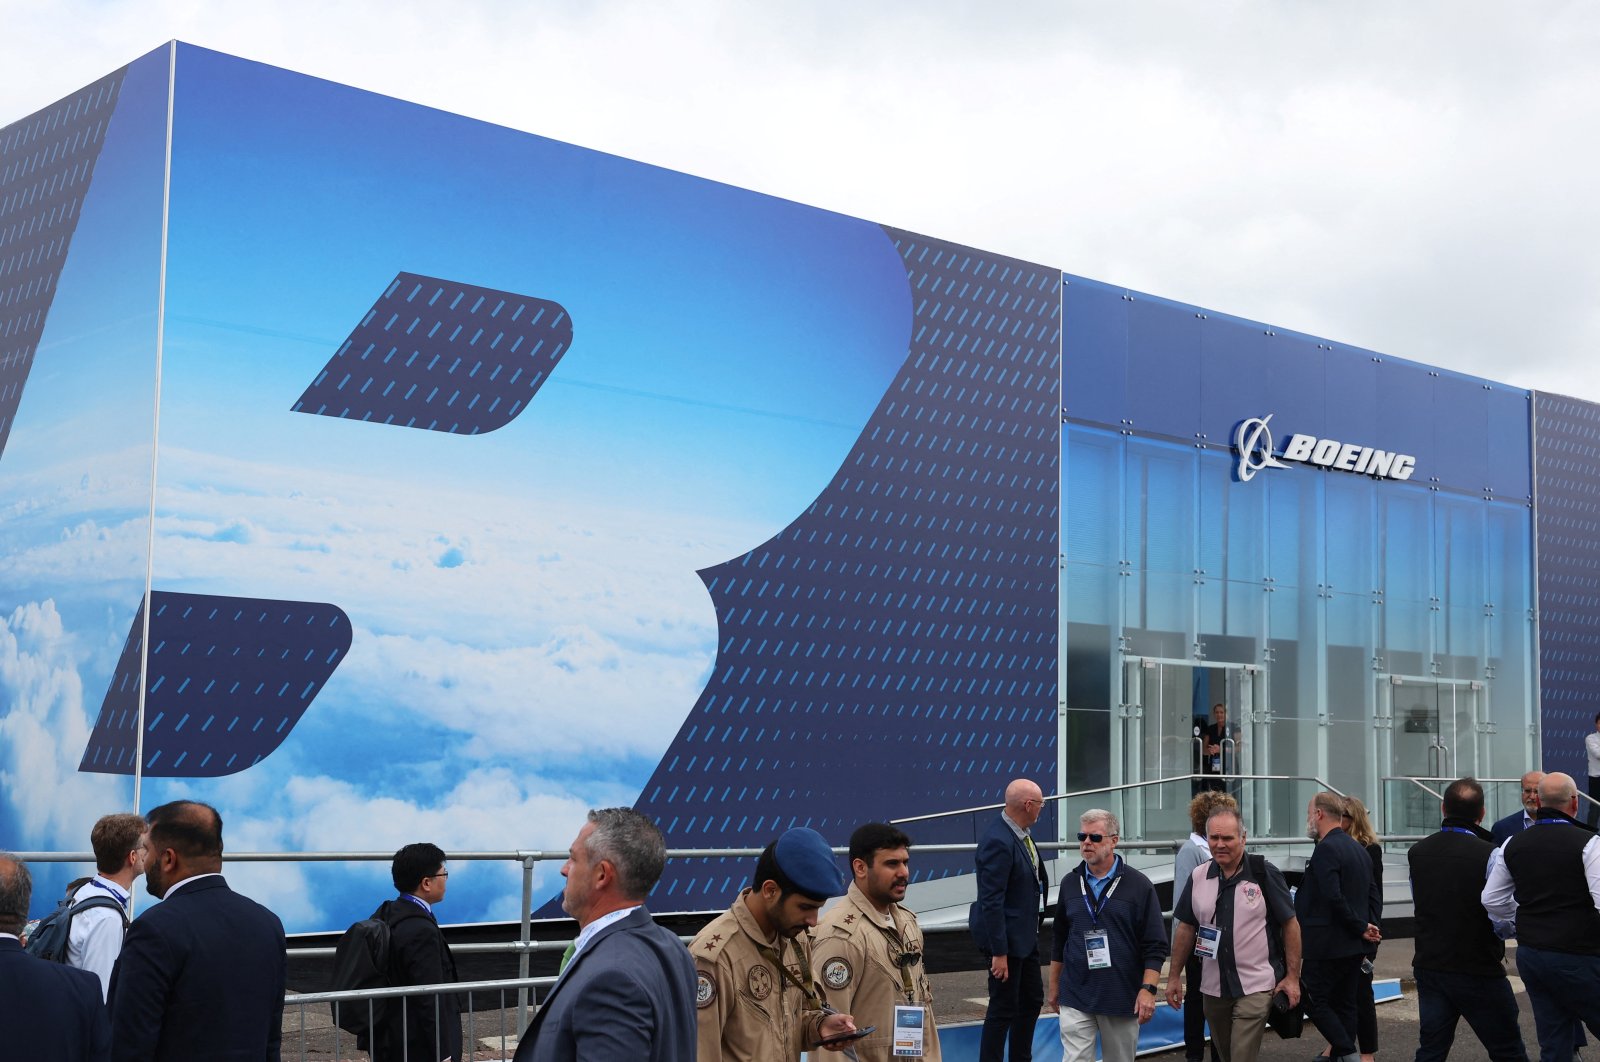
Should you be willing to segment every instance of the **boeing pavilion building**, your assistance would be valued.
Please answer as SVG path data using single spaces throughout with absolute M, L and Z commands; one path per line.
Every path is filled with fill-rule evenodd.
M 545 139 L 174 42 L 0 131 L 0 844 L 19 850 L 81 850 L 97 815 L 192 796 L 222 809 L 231 850 L 389 850 L 425 836 L 450 850 L 565 849 L 587 808 L 628 803 L 658 818 L 672 848 L 754 847 L 801 823 L 842 845 L 861 820 L 910 819 L 918 841 L 962 840 L 1013 776 L 1073 797 L 1043 827 L 1071 833 L 1084 806 L 1116 807 L 1129 840 L 1183 837 L 1198 724 L 1220 702 L 1238 729 L 1227 752 L 1253 836 L 1294 836 L 1318 784 L 1362 795 L 1390 834 L 1431 829 L 1438 805 L 1411 777 L 1515 777 L 1533 765 L 1580 774 L 1600 663 L 1600 405 L 1496 383 Z M 343 925 L 367 911 L 384 867 L 313 864 L 240 870 L 294 930 Z M 717 910 L 744 882 L 747 859 L 674 860 L 652 903 L 659 910 Z M 471 863 L 451 883 L 452 920 L 516 918 L 517 868 Z M 915 867 L 923 883 L 960 875 L 970 857 L 927 855 Z M 554 862 L 540 865 L 538 902 L 560 890 Z

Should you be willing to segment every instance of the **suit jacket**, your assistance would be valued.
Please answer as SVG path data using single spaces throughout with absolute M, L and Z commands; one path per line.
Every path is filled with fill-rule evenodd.
M 379 1012 L 376 1028 L 376 1043 L 371 1045 L 374 1062 L 436 1062 L 445 1058 L 462 1059 L 462 1041 L 459 994 L 443 993 L 401 997 Z M 394 899 L 381 904 L 374 916 L 389 922 L 391 931 L 388 974 L 390 985 L 401 986 L 453 983 L 458 980 L 453 955 L 432 913 L 407 899 Z
M 685 945 L 671 932 L 655 924 L 642 905 L 597 933 L 573 959 L 521 1037 L 514 1062 L 694 1062 L 697 1048 L 696 971 Z
M 90 972 L 28 956 L 16 939 L 0 938 L 0 1025 L 4 1056 L 21 1059 L 49 1059 L 53 1062 L 107 1062 L 110 1058 L 110 1026 L 100 995 L 98 978 Z
M 167 899 L 144 911 L 130 926 L 112 976 L 109 998 L 114 1060 L 124 1062 L 278 1062 L 285 991 L 285 933 L 278 917 L 256 902 L 231 890 L 221 876 L 211 876 L 186 884 Z
M 1048 877 L 1041 857 L 1037 873 L 1028 850 L 1001 815 L 996 817 L 985 831 L 976 853 L 977 899 L 969 908 L 969 929 L 980 951 L 987 956 L 1031 956 L 1037 952 L 1042 901 L 1048 892 Z
M 1372 876 L 1372 859 L 1364 848 L 1337 826 L 1328 832 L 1317 845 L 1305 868 L 1295 905 L 1302 932 L 1304 957 L 1307 961 L 1364 954 L 1365 943 L 1362 937 L 1374 908 L 1381 909 L 1381 896 Z
M 1495 822 L 1492 826 L 1490 831 L 1495 845 L 1500 846 L 1511 837 L 1525 830 L 1524 813 L 1523 808 L 1519 807 L 1513 813 Z

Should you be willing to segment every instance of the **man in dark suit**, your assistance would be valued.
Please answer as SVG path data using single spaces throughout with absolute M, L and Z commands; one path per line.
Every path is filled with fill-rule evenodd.
M 443 850 L 428 842 L 408 844 L 395 853 L 391 866 L 391 879 L 400 896 L 382 903 L 372 917 L 383 920 L 391 927 L 387 974 L 390 985 L 397 987 L 448 984 L 457 981 L 455 960 L 438 924 L 433 908 L 445 898 L 449 875 Z M 375 1062 L 437 1062 L 461 1059 L 462 1041 L 459 998 L 453 992 L 404 996 L 378 1011 L 370 1048 Z M 370 1045 L 358 1038 L 358 1048 L 367 1049 Z
M 1042 789 L 1029 779 L 1016 779 L 1006 787 L 1004 811 L 986 828 L 976 853 L 977 899 L 969 909 L 969 928 L 979 949 L 989 959 L 989 1003 L 980 1039 L 980 1062 L 1001 1062 L 1009 1040 L 1011 1062 L 1031 1061 L 1034 1031 L 1045 998 L 1038 947 L 1042 903 L 1049 890 L 1044 863 L 1029 832 L 1043 810 Z
M 1521 778 L 1521 808 L 1509 815 L 1496 821 L 1491 828 L 1492 842 L 1497 847 L 1532 824 L 1536 817 L 1539 809 L 1539 786 L 1544 776 L 1541 771 L 1530 771 Z
M 149 827 L 146 873 L 147 890 L 163 902 L 147 910 L 131 924 L 112 976 L 109 998 L 114 1059 L 118 1062 L 201 1062 L 205 1060 L 278 1060 L 285 989 L 285 935 L 280 919 L 266 908 L 230 889 L 222 875 L 222 820 L 214 808 L 198 802 L 178 801 L 157 807 L 146 816 Z
M 106 1062 L 110 1057 L 110 1029 L 96 976 L 86 971 L 32 957 L 22 950 L 20 932 L 28 917 L 32 885 L 27 865 L 11 857 L 0 854 L 0 1024 L 6 1058 L 49 1059 L 53 1062 Z
M 666 846 L 659 830 L 650 819 L 626 807 L 590 811 L 561 871 L 566 879 L 562 907 L 577 920 L 580 931 L 559 978 L 521 1038 L 514 1062 L 695 1062 L 697 1037 L 696 970 L 686 948 L 672 932 L 656 925 L 642 903 L 664 870 Z
M 1294 907 L 1302 929 L 1303 964 L 1302 983 L 1308 997 L 1307 1014 L 1329 1043 L 1332 1062 L 1360 1062 L 1356 1039 L 1357 1000 L 1365 942 L 1381 939 L 1378 928 L 1368 920 L 1377 887 L 1372 876 L 1372 860 L 1364 848 L 1340 828 L 1345 801 L 1338 795 L 1327 791 L 1316 793 L 1308 806 L 1308 835 L 1319 841 L 1304 871 Z

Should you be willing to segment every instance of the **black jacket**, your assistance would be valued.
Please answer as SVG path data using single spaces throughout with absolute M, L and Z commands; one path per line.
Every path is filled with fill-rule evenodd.
M 1302 929 L 1304 957 L 1306 961 L 1365 954 L 1363 937 L 1374 902 L 1371 858 L 1364 848 L 1337 826 L 1320 840 L 1305 868 L 1296 899 L 1296 912 Z
M 462 1042 L 459 995 L 454 993 L 409 996 L 394 1002 L 377 1025 L 372 1051 L 374 1062 L 436 1062 L 447 1057 L 460 1061 Z M 450 983 L 458 980 L 453 956 L 433 915 L 411 900 L 397 898 L 383 903 L 373 915 L 390 924 L 389 983 L 395 987 Z
M 1408 853 L 1409 872 L 1413 896 L 1415 922 L 1413 967 L 1424 970 L 1504 977 L 1504 944 L 1495 934 L 1482 904 L 1481 895 L 1489 858 L 1495 847 L 1490 833 L 1464 819 L 1445 818 L 1440 831 L 1415 844 Z

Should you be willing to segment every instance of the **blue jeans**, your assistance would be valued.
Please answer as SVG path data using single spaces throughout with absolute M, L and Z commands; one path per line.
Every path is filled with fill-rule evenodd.
M 1459 1019 L 1464 1018 L 1494 1062 L 1528 1062 L 1518 1023 L 1518 1009 L 1509 982 L 1505 976 L 1487 976 L 1414 968 L 1419 1010 L 1419 1043 L 1414 1062 L 1445 1062 L 1452 1046 Z
M 1570 1062 L 1575 1038 L 1583 1025 L 1600 1037 L 1600 956 L 1563 953 L 1519 944 L 1517 951 L 1517 967 L 1525 985 L 1534 1015 L 1542 1062 Z

